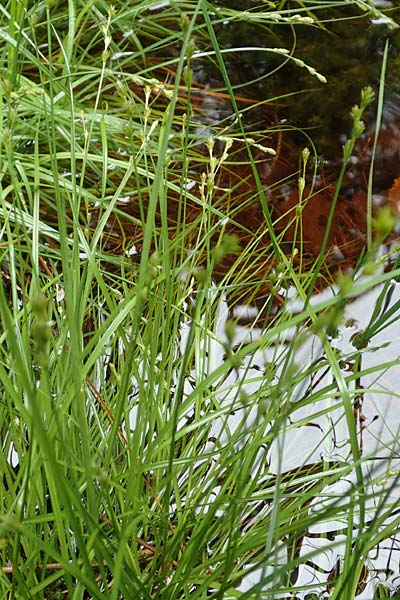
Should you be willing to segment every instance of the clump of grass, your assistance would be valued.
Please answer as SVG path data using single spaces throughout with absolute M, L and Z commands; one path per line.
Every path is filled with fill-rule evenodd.
M 391 302 L 400 269 L 341 279 L 336 294 L 314 306 L 309 298 L 315 273 L 299 274 L 282 247 L 258 173 L 253 151 L 259 141 L 247 133 L 213 24 L 255 18 L 265 27 L 310 25 L 317 21 L 304 2 L 293 12 L 284 2 L 279 10 L 232 11 L 216 2 L 213 13 L 205 3 L 89 3 L 49 1 L 29 7 L 12 0 L 1 9 L 2 54 L 1 223 L 0 349 L 2 469 L 0 535 L 0 591 L 9 598 L 273 598 L 307 591 L 297 580 L 299 569 L 316 561 L 320 550 L 306 547 L 308 534 L 336 519 L 344 523 L 333 537 L 347 536 L 339 570 L 330 572 L 331 598 L 353 598 L 362 585 L 366 558 L 384 540 L 392 539 L 398 527 L 398 500 L 392 497 L 399 475 L 391 463 L 396 451 L 390 448 L 385 473 L 368 469 L 372 456 L 363 454 L 360 440 L 361 402 L 366 393 L 376 394 L 379 377 L 398 360 L 381 359 L 371 367 L 363 363 L 378 347 L 373 340 L 397 318 L 398 302 Z M 232 107 L 234 134 L 228 122 L 207 124 L 207 136 L 201 131 L 192 69 L 197 47 L 215 60 Z M 262 233 L 229 229 L 247 196 L 234 200 L 236 189 L 220 189 L 218 175 L 234 156 L 236 143 L 244 153 L 268 230 L 268 240 L 257 250 Z M 226 296 L 241 297 L 243 283 L 266 294 L 266 328 L 242 341 L 236 320 L 228 317 Z M 332 345 L 349 299 L 381 285 L 371 321 L 346 350 Z M 309 458 L 291 468 L 284 467 L 293 435 L 311 425 L 322 430 L 322 439 L 310 446 Z M 302 305 L 296 314 L 285 304 L 291 281 Z M 341 422 L 347 444 L 340 453 L 332 440 Z M 273 271 L 266 288 L 258 267 L 263 262 Z M 289 58 L 313 77 L 319 73 L 294 55 Z M 283 288 L 282 308 L 275 312 L 274 296 Z M 364 260 L 371 272 L 375 247 Z M 267 51 L 287 58 L 286 49 L 271 48 Z M 322 593 L 328 577 L 313 586 Z M 383 217 L 374 224 L 378 233 L 384 227 Z M 339 549 L 340 540 L 332 539 L 330 549 Z M 219 138 L 223 150 L 214 153 Z M 171 198 L 176 209 L 171 219 Z

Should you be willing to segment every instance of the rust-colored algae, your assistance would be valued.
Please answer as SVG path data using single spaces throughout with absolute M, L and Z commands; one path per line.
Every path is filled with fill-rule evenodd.
M 287 159 L 301 153 L 301 148 L 296 148 L 285 140 L 285 134 L 275 133 L 250 139 L 256 143 L 250 148 L 256 171 L 249 160 L 249 150 L 242 142 L 233 144 L 225 161 L 221 163 L 213 181 L 213 190 L 207 195 L 208 207 L 207 228 L 212 231 L 211 244 L 216 245 L 224 234 L 234 234 L 239 242 L 237 250 L 226 255 L 220 263 L 214 266 L 213 276 L 215 280 L 232 286 L 230 297 L 233 302 L 241 301 L 261 304 L 271 292 L 270 274 L 276 269 L 277 259 L 272 249 L 268 222 L 264 208 L 268 211 L 281 247 L 291 259 L 294 266 L 300 265 L 303 270 L 314 264 L 320 254 L 336 189 L 341 163 L 340 157 L 336 157 L 328 168 L 315 173 L 306 174 L 306 185 L 300 199 L 298 188 L 298 167 Z M 368 216 L 367 194 L 373 132 L 365 135 L 357 141 L 354 151 L 355 166 L 348 169 L 334 209 L 318 285 L 322 286 L 333 280 L 338 273 L 354 268 L 365 248 Z M 169 189 L 167 211 L 171 239 L 181 234 L 189 251 L 196 246 L 207 187 L 201 176 L 208 168 L 202 165 L 191 171 L 192 185 L 187 193 L 182 189 L 178 193 L 179 177 Z M 398 144 L 394 129 L 385 129 L 379 138 L 376 156 L 381 168 L 374 191 L 381 205 L 388 204 L 397 213 L 400 167 L 398 159 Z M 109 228 L 106 248 L 112 251 L 122 251 L 121 238 L 136 246 L 140 258 L 141 240 L 141 226 L 129 222 L 132 216 L 140 221 L 146 215 L 147 195 L 143 190 L 140 202 L 134 200 L 120 207 L 121 211 L 118 222 L 115 218 Z M 260 145 L 278 148 L 277 156 L 271 156 L 258 149 Z M 161 224 L 158 215 L 155 222 Z

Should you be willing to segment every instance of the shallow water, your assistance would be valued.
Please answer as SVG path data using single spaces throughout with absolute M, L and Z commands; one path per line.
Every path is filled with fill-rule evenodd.
M 260 22 L 237 18 L 227 23 L 219 20 L 219 13 L 214 16 L 214 27 L 218 42 L 223 50 L 233 48 L 242 50 L 224 55 L 224 61 L 240 107 L 244 109 L 244 117 L 248 125 L 268 126 L 265 110 L 269 110 L 271 122 L 283 120 L 289 127 L 300 129 L 290 133 L 299 146 L 309 143 L 305 134 L 310 135 L 319 153 L 331 158 L 339 153 L 344 139 L 349 133 L 351 125 L 350 108 L 359 101 L 361 89 L 369 84 L 376 89 L 380 78 L 385 42 L 389 40 L 389 57 L 386 76 L 386 99 L 389 103 L 399 89 L 399 78 L 398 74 L 400 41 L 400 32 L 393 28 L 391 19 L 400 22 L 400 8 L 392 3 L 386 13 L 386 18 L 369 18 L 367 13 L 349 2 L 347 7 L 331 5 L 325 10 L 313 6 L 315 16 L 323 23 L 318 26 L 297 25 L 295 29 L 280 24 L 263 26 Z M 208 58 L 202 57 L 193 61 L 195 79 L 206 84 L 205 94 L 225 87 L 213 55 Z M 316 69 L 326 80 L 326 84 L 308 70 L 274 49 L 287 49 L 293 52 L 293 57 Z M 255 3 L 248 0 L 235 7 L 239 10 L 254 10 Z M 307 16 L 308 12 L 302 12 L 298 4 L 289 2 L 284 6 L 296 10 L 303 16 Z M 375 110 L 370 110 L 369 119 L 372 124 L 375 120 Z M 399 111 L 394 102 L 393 108 L 398 120 Z M 230 6 L 231 2 L 217 2 L 222 6 Z M 332 17 L 341 18 L 333 23 L 329 22 Z M 261 103 L 253 107 L 251 101 Z

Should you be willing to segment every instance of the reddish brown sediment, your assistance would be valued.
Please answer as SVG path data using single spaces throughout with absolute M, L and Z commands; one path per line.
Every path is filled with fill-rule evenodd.
M 283 213 L 283 221 L 285 229 L 284 239 L 295 247 L 305 256 L 312 260 L 316 259 L 321 251 L 335 190 L 335 185 L 328 185 L 322 189 L 314 191 L 310 185 L 306 187 L 303 194 L 303 200 L 299 200 L 298 190 L 294 189 L 285 201 L 280 205 L 280 209 Z M 339 195 L 327 238 L 326 255 L 326 263 L 332 267 L 344 268 L 353 266 L 360 255 L 365 244 L 367 204 L 367 194 L 357 190 L 350 199 L 343 195 Z M 298 220 L 296 217 L 296 213 L 302 217 Z
M 190 172 L 192 186 L 189 191 L 175 191 L 180 184 L 179 177 L 169 189 L 167 211 L 170 227 L 170 237 L 175 238 L 178 232 L 184 236 L 189 252 L 197 237 L 205 196 L 212 209 L 208 211 L 207 227 L 215 232 L 211 238 L 211 245 L 217 245 L 224 233 L 233 234 L 238 238 L 238 250 L 224 257 L 223 261 L 214 266 L 213 276 L 216 281 L 232 286 L 231 300 L 259 303 L 271 293 L 270 274 L 276 267 L 277 258 L 271 247 L 271 238 L 263 206 L 264 198 L 282 248 L 291 259 L 294 267 L 299 266 L 303 270 L 315 263 L 321 251 L 341 164 L 340 159 L 331 162 L 328 173 L 305 175 L 308 180 L 300 201 L 298 189 L 298 173 L 295 165 L 288 158 L 296 155 L 296 150 L 283 133 L 273 132 L 265 137 L 248 134 L 259 145 L 277 148 L 277 156 L 271 156 L 260 150 L 256 143 L 247 148 L 244 143 L 235 141 L 229 151 L 227 159 L 221 164 L 214 178 L 212 191 L 207 195 L 207 185 L 201 183 L 202 172 L 207 174 L 207 161 Z M 333 279 L 338 273 L 355 267 L 366 245 L 367 220 L 367 192 L 373 135 L 365 135 L 356 143 L 353 160 L 344 179 L 333 215 L 319 280 L 320 287 Z M 398 139 L 393 128 L 384 128 L 379 137 L 376 156 L 378 172 L 374 191 L 380 193 L 381 203 L 390 205 L 397 213 L 399 179 L 400 172 Z M 121 238 L 135 244 L 140 258 L 141 238 L 141 227 L 128 221 L 130 216 L 140 220 L 146 214 L 147 204 L 146 192 L 142 192 L 140 202 L 134 200 L 121 208 L 121 216 L 109 223 L 106 247 L 114 251 L 121 251 Z M 249 159 L 249 150 L 256 166 L 256 175 Z M 156 224 L 160 224 L 159 215 L 156 215 Z M 184 231 L 186 226 L 188 230 L 186 237 Z M 183 208 L 185 216 L 182 222 Z
M 268 223 L 272 223 L 282 249 L 299 272 L 305 274 L 319 256 L 342 163 L 340 145 L 337 156 L 331 156 L 324 167 L 315 174 L 311 162 L 306 174 L 306 185 L 300 200 L 298 189 L 300 147 L 298 139 L 291 135 L 290 126 L 285 132 L 277 121 L 277 107 L 271 103 L 257 106 L 257 131 L 248 131 L 249 146 L 243 140 L 243 136 L 226 133 L 210 116 L 210 111 L 225 116 L 229 102 L 226 94 L 209 91 L 203 84 L 195 83 L 190 95 L 192 115 L 189 127 L 192 135 L 198 126 L 198 141 L 188 155 L 189 165 L 186 178 L 182 176 L 182 165 L 173 162 L 168 168 L 168 204 L 166 208 L 171 240 L 179 236 L 188 253 L 198 246 L 198 234 L 206 200 L 208 206 L 207 227 L 212 232 L 211 245 L 220 244 L 223 233 L 234 234 L 238 240 L 238 249 L 214 267 L 213 276 L 216 281 L 231 286 L 230 301 L 262 303 L 271 293 L 271 275 L 276 269 L 278 260 L 271 246 L 271 234 Z M 367 226 L 367 193 L 374 135 L 372 126 L 357 142 L 339 194 L 330 229 L 319 279 L 320 287 L 334 279 L 339 272 L 354 268 L 365 247 Z M 151 181 L 133 177 L 123 189 L 124 202 L 118 202 L 104 229 L 102 240 L 104 251 L 122 254 L 134 246 L 138 254 L 132 260 L 140 259 L 143 228 L 147 215 Z M 396 124 L 391 121 L 384 124 L 379 135 L 375 158 L 373 191 L 397 214 L 399 205 L 400 137 Z M 217 169 L 211 190 L 207 193 L 207 182 L 202 184 L 202 176 L 209 177 L 209 155 L 203 138 L 209 136 L 215 139 L 214 156 L 220 157 L 230 136 L 234 140 L 226 158 Z M 169 102 L 161 88 L 153 90 L 151 109 L 163 111 Z M 177 115 L 186 114 L 188 90 L 182 84 L 178 101 Z M 98 208 L 89 207 L 90 215 L 85 227 L 96 226 Z M 132 92 L 144 101 L 145 88 L 135 84 L 128 84 Z M 122 178 L 120 174 L 110 174 L 110 190 L 116 190 Z M 54 223 L 57 216 L 44 207 L 43 219 Z M 251 106 L 256 101 L 239 97 L 242 106 Z M 207 258 L 203 248 L 204 257 L 199 256 L 197 266 L 205 265 Z M 259 148 L 266 147 L 276 149 L 275 157 Z M 154 219 L 156 227 L 161 225 L 160 210 Z M 266 218 L 265 209 L 270 212 L 270 221 Z M 96 175 L 88 173 L 88 181 Z M 114 157 L 123 161 L 123 155 Z M 166 83 L 165 90 L 173 86 Z
M 393 184 L 388 193 L 389 204 L 394 214 L 399 215 L 400 213 L 400 176 L 394 180 Z

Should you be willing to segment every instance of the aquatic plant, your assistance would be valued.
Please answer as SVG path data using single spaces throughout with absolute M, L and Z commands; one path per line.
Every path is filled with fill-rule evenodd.
M 398 551 L 397 433 L 381 412 L 363 414 L 368 397 L 382 405 L 397 392 L 385 389 L 385 373 L 399 364 L 389 327 L 399 318 L 395 285 L 400 273 L 394 249 L 377 258 L 377 250 L 392 232 L 395 210 L 375 211 L 371 192 L 396 209 L 398 182 L 392 98 L 385 107 L 382 91 L 396 47 L 395 10 L 387 9 L 380 33 L 391 45 L 379 42 L 372 79 L 354 84 L 357 93 L 345 103 L 337 132 L 347 137 L 331 145 L 302 119 L 311 88 L 326 85 L 314 41 L 307 55 L 289 40 L 329 39 L 339 22 L 366 26 L 367 38 L 378 12 L 367 2 L 289 3 L 222 2 L 88 2 L 48 0 L 43 3 L 8 1 L 0 9 L 2 45 L 1 179 L 0 394 L 2 454 L 0 541 L 0 590 L 9 598 L 245 598 L 304 597 L 310 593 L 350 598 L 372 587 L 380 594 L 396 587 L 394 574 L 375 586 L 381 572 L 372 555 Z M 373 308 L 366 323 L 350 320 L 347 306 L 368 291 L 373 294 Z M 243 331 L 233 309 L 243 300 L 258 307 Z M 370 166 L 379 163 L 386 168 L 385 181 L 370 179 Z M 330 297 L 315 300 L 313 294 L 326 283 L 334 284 Z M 386 124 L 375 145 L 373 123 L 377 114 Z M 373 448 L 363 446 L 370 431 L 382 438 Z M 300 456 L 300 434 L 306 438 L 306 452 Z M 375 85 L 375 105 L 369 92 L 364 85 Z M 321 551 L 332 560 L 321 567 Z M 314 580 L 303 578 L 312 569 Z

